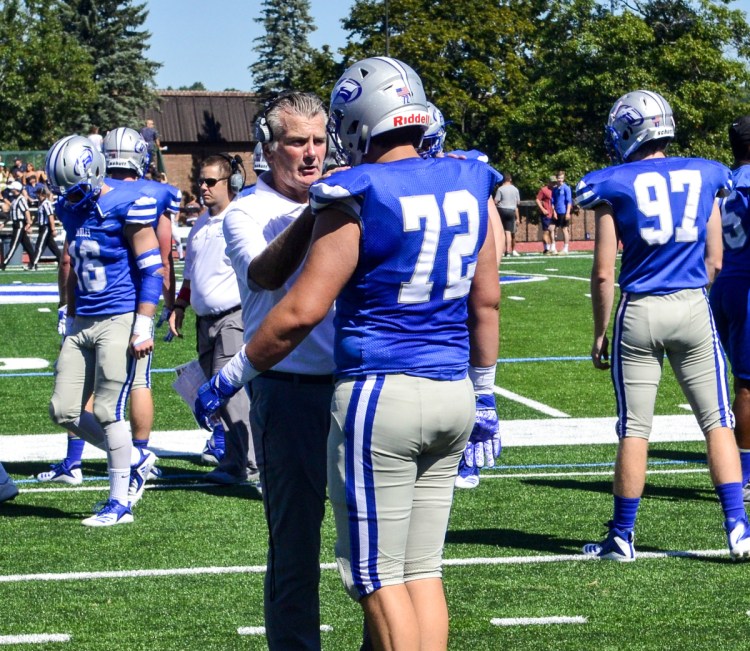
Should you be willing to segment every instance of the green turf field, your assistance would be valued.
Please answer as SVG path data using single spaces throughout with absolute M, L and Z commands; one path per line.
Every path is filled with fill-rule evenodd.
M 479 489 L 457 492 L 445 550 L 445 581 L 451 615 L 451 650 L 721 649 L 743 647 L 750 630 L 747 566 L 730 562 L 725 549 L 721 512 L 709 482 L 702 442 L 654 444 L 637 532 L 638 561 L 628 565 L 582 560 L 580 546 L 603 535 L 611 510 L 610 490 L 615 441 L 613 432 L 608 445 L 555 445 L 554 436 L 542 446 L 505 448 L 498 468 L 484 472 Z M 5 465 L 23 491 L 14 502 L 0 506 L 0 643 L 19 642 L 14 648 L 103 650 L 120 649 L 168 650 L 264 649 L 263 636 L 250 634 L 261 625 L 265 529 L 261 501 L 254 487 L 216 488 L 202 483 L 195 457 L 162 458 L 164 478 L 147 491 L 130 526 L 90 530 L 79 523 L 106 494 L 104 461 L 85 461 L 83 487 L 46 486 L 26 479 L 47 468 L 45 462 L 15 462 Z M 594 370 L 587 356 L 591 342 L 591 312 L 588 296 L 589 253 L 562 257 L 522 256 L 503 264 L 503 275 L 544 276 L 540 281 L 504 284 L 501 314 L 501 357 L 496 384 L 510 396 L 497 399 L 502 421 L 532 420 L 548 427 L 551 409 L 574 418 L 614 417 L 614 402 L 608 374 Z M 0 434 L 6 443 L 17 435 L 55 432 L 45 412 L 53 381 L 48 368 L 32 371 L 0 370 Z M 0 328 L 4 335 L 0 358 L 40 358 L 53 363 L 58 345 L 55 304 L 0 305 Z M 324 526 L 321 595 L 324 650 L 357 650 L 361 627 L 360 609 L 346 597 L 333 566 L 333 524 L 329 509 Z M 172 372 L 155 373 L 156 430 L 194 429 L 193 418 L 171 389 Z M 195 343 L 190 320 L 184 341 L 157 344 L 153 368 L 166 371 L 193 358 Z M 658 414 L 688 414 L 672 373 L 666 368 L 657 408 Z M 0 282 L 53 282 L 53 272 L 5 273 Z M 22 636 L 52 636 L 26 639 L 51 641 L 21 644 Z

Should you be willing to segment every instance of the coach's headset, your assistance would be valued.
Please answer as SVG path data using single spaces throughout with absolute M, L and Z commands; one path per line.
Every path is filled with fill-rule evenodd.
M 239 155 L 232 156 L 224 152 L 217 154 L 225 159 L 230 164 L 231 172 L 228 183 L 230 188 L 234 194 L 238 194 L 243 188 L 245 184 L 245 174 L 244 165 L 242 159 Z
M 280 102 L 295 93 L 295 91 L 283 91 L 266 102 L 260 114 L 257 118 L 254 125 L 254 140 L 260 143 L 264 144 L 272 142 L 274 138 L 273 133 L 268 122 L 267 117 L 270 112 L 278 106 Z M 329 147 L 327 142 L 326 153 L 328 153 Z

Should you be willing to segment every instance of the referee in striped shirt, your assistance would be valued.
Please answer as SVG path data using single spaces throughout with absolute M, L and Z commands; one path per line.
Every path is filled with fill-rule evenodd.
M 37 214 L 38 235 L 35 247 L 35 251 L 33 259 L 30 263 L 30 268 L 37 269 L 39 261 L 46 247 L 48 247 L 50 251 L 55 257 L 59 265 L 61 258 L 61 253 L 55 239 L 56 231 L 55 227 L 54 208 L 51 198 L 51 193 L 47 187 L 42 187 L 37 190 L 37 194 L 40 202 Z
M 7 264 L 12 258 L 19 244 L 19 242 L 29 257 L 30 269 L 34 255 L 34 251 L 28 234 L 31 229 L 32 221 L 27 199 L 23 194 L 23 187 L 20 182 L 14 181 L 7 186 L 10 191 L 12 199 L 10 214 L 12 226 L 11 245 L 0 268 L 0 270 L 5 270 Z

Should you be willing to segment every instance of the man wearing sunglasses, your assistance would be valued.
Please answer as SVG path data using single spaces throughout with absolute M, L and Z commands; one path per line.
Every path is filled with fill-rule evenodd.
M 197 314 L 197 346 L 199 361 L 206 377 L 212 377 L 243 345 L 243 328 L 240 293 L 237 278 L 225 252 L 226 246 L 223 230 L 224 217 L 237 191 L 230 183 L 232 176 L 232 159 L 227 155 L 212 155 L 203 161 L 197 184 L 207 211 L 200 215 L 188 236 L 182 285 L 169 320 L 170 333 L 180 338 L 186 309 L 191 305 Z M 248 395 L 244 391 L 236 394 L 219 413 L 221 423 L 214 426 L 213 434 L 204 451 L 204 459 L 212 454 L 218 463 L 218 467 L 206 474 L 205 479 L 213 483 L 228 485 L 238 484 L 247 480 L 256 481 L 259 477 L 250 432 Z

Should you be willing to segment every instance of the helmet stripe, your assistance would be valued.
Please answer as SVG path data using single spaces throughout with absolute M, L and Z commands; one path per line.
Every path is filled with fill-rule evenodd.
M 410 88 L 408 81 L 407 70 L 402 66 L 400 61 L 387 57 L 375 57 L 373 58 L 378 59 L 388 64 L 392 67 L 398 72 L 401 77 L 403 82 L 406 86 Z

